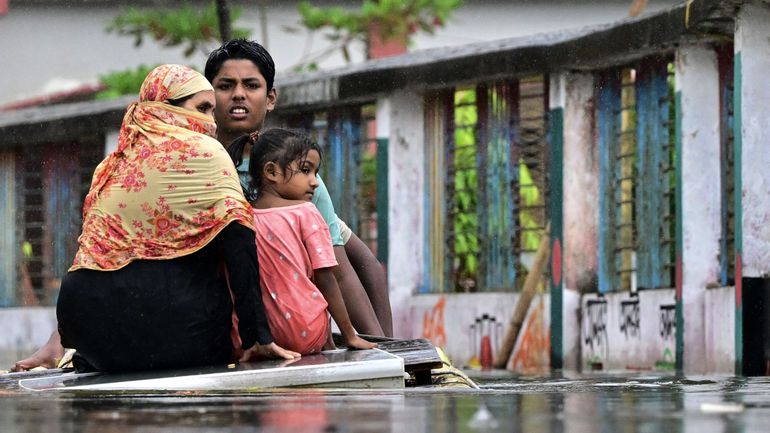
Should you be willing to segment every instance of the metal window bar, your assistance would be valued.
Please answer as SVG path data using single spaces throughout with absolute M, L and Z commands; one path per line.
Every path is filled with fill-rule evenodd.
M 57 297 L 61 279 L 70 267 L 77 248 L 77 236 L 80 230 L 81 222 L 80 177 L 71 175 L 79 170 L 80 158 L 77 146 L 71 143 L 65 144 L 52 144 L 44 146 L 45 159 L 42 166 L 45 221 L 43 236 L 43 255 L 44 259 L 43 278 L 43 288 L 47 302 L 54 302 Z
M 32 254 L 26 258 L 26 268 L 20 277 L 24 280 L 23 284 L 30 284 L 38 301 L 43 301 L 45 296 L 43 285 L 44 278 L 43 271 L 43 229 L 44 225 L 43 196 L 43 177 L 41 173 L 42 152 L 39 146 L 32 146 L 24 152 L 22 167 L 22 220 L 24 228 L 22 242 L 28 242 L 31 247 Z
M 675 257 L 676 252 L 674 243 L 676 206 L 675 199 L 676 182 L 675 171 L 675 151 L 674 71 L 673 64 L 666 59 L 652 58 L 641 62 L 637 70 L 636 88 L 637 96 L 637 155 L 636 168 L 639 181 L 636 194 L 637 260 L 637 286 L 641 289 L 672 287 L 674 283 Z
M 519 261 L 519 257 L 515 252 L 515 247 L 522 237 L 530 237 L 521 228 L 518 216 L 522 201 L 517 193 L 520 150 L 516 145 L 515 133 L 518 114 L 519 90 L 518 82 L 502 80 L 493 83 L 477 86 L 477 101 L 479 116 L 479 127 L 477 133 L 479 168 L 479 192 L 481 205 L 479 211 L 479 235 L 480 251 L 479 270 L 480 290 L 497 291 L 513 290 L 516 286 Z
M 476 134 L 478 115 L 476 104 L 476 90 L 467 88 L 455 90 L 452 110 L 453 120 L 447 133 L 453 137 L 453 146 L 446 149 L 450 169 L 447 181 L 448 217 L 447 249 L 453 251 L 453 261 L 450 265 L 452 274 L 449 279 L 452 283 L 454 291 L 465 292 L 477 291 L 477 278 L 479 255 L 479 245 L 478 196 L 477 192 L 478 182 Z
M 662 277 L 661 282 L 661 287 L 675 287 L 676 249 L 675 241 L 676 235 L 676 218 L 677 212 L 676 193 L 677 187 L 676 164 L 676 126 L 675 65 L 669 60 L 665 64 L 665 95 L 659 99 L 660 118 L 662 122 L 661 129 L 663 135 L 660 142 L 662 162 L 659 164 L 664 178 L 663 191 L 664 198 L 660 222 L 661 273 Z
M 735 285 L 735 139 L 734 116 L 734 75 L 733 71 L 734 53 L 734 48 L 731 43 L 718 47 L 720 94 L 720 143 L 721 165 L 721 228 L 722 234 L 720 242 L 720 278 L 722 286 Z
M 547 151 L 548 129 L 548 83 L 544 76 L 534 76 L 521 79 L 518 84 L 518 102 L 519 116 L 514 126 L 517 156 L 515 178 L 518 184 L 512 194 L 515 198 L 517 242 L 514 243 L 514 257 L 518 258 L 517 266 L 518 286 L 522 285 L 535 254 L 541 242 L 546 241 L 543 236 L 548 217 L 546 204 L 548 197 L 547 176 L 548 170 Z
M 427 211 L 425 221 L 427 232 L 425 243 L 426 259 L 425 266 L 427 270 L 420 293 L 453 291 L 454 287 L 450 281 L 451 265 L 454 261 L 454 248 L 449 248 L 448 235 L 448 220 L 451 191 L 450 184 L 446 179 L 452 178 L 447 167 L 451 167 L 450 158 L 454 153 L 449 151 L 453 146 L 454 139 L 452 135 L 445 132 L 451 129 L 453 121 L 453 89 L 448 89 L 430 93 L 426 96 L 425 113 L 426 161 L 426 181 L 427 193 L 425 198 Z
M 0 307 L 9 307 L 17 305 L 18 269 L 19 265 L 18 258 L 22 255 L 18 240 L 16 214 L 15 210 L 16 200 L 17 178 L 16 174 L 17 166 L 16 155 L 13 149 L 3 149 L 0 153 L 0 196 L 0 217 L 2 221 L 3 232 L 0 236 L 0 244 L 5 254 L 4 260 L 0 266 Z
M 634 154 L 629 152 L 619 152 L 617 148 L 617 141 L 623 132 L 620 127 L 619 115 L 621 104 L 621 72 L 618 68 L 599 72 L 596 76 L 597 86 L 595 91 L 597 143 L 599 162 L 599 195 L 598 199 L 599 227 L 597 251 L 598 261 L 598 288 L 600 293 L 606 293 L 619 289 L 619 280 L 616 271 L 616 257 L 620 252 L 617 246 L 616 238 L 619 231 L 617 227 L 628 223 L 616 222 L 617 207 L 615 203 L 615 193 L 620 184 L 615 175 L 615 155 Z
M 371 104 L 361 107 L 361 149 L 359 153 L 360 160 L 358 166 L 360 173 L 358 187 L 359 192 L 355 212 L 358 216 L 358 224 L 354 230 L 362 241 L 378 256 L 378 226 L 377 203 L 378 198 L 377 181 L 378 172 L 377 161 L 376 110 L 376 106 Z
M 325 111 L 305 113 L 286 119 L 287 126 L 303 129 L 320 145 L 324 153 L 321 174 L 334 204 L 336 213 L 376 254 L 377 220 L 376 207 L 376 138 L 374 130 L 375 114 L 374 107 L 370 105 L 329 108 Z
M 447 278 L 453 290 L 463 292 L 501 290 L 510 290 L 522 283 L 541 240 L 546 221 L 547 177 L 546 145 L 547 135 L 547 83 L 542 75 L 519 81 L 502 81 L 481 84 L 473 88 L 455 89 L 452 107 L 444 107 L 447 144 L 445 154 L 447 173 L 445 199 L 448 204 L 446 242 L 450 272 Z
M 614 156 L 613 167 L 613 217 L 613 224 L 615 228 L 614 241 L 614 265 L 613 288 L 618 290 L 629 291 L 635 290 L 637 234 L 636 229 L 636 186 L 637 182 L 636 161 L 637 157 L 636 138 L 637 123 L 636 98 L 636 70 L 627 68 L 620 71 L 619 94 L 618 109 L 614 112 L 617 125 L 613 142 L 613 152 Z

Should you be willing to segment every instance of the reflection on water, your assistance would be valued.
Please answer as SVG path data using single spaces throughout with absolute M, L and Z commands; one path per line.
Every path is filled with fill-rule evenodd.
M 291 390 L 251 393 L 226 393 L 208 394 L 185 392 L 158 394 L 30 393 L 7 388 L 0 390 L 0 431 L 5 433 L 50 431 L 73 432 L 150 432 L 162 430 L 180 432 L 298 431 L 307 432 L 353 431 L 390 432 L 477 432 L 481 431 L 582 433 L 595 432 L 661 433 L 677 431 L 699 433 L 731 431 L 742 432 L 766 432 L 770 423 L 770 378 L 714 378 L 695 380 L 657 376 L 612 376 L 569 378 L 551 376 L 482 380 L 482 390 L 412 389 L 404 391 L 351 391 Z

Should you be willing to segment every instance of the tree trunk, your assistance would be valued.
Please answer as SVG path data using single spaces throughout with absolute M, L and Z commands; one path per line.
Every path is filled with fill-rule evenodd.
M 220 38 L 223 43 L 228 41 L 232 38 L 231 25 L 229 5 L 228 6 L 227 0 L 216 0 L 217 17 L 219 22 Z
M 269 50 L 268 38 L 267 17 L 267 6 L 265 0 L 258 1 L 259 18 L 260 22 L 261 38 L 260 43 L 265 49 Z

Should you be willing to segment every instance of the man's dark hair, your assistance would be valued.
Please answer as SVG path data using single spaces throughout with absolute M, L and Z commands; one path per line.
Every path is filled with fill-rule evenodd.
M 268 51 L 261 45 L 255 41 L 251 41 L 244 39 L 236 39 L 226 42 L 220 47 L 211 52 L 206 62 L 204 74 L 210 83 L 218 73 L 225 61 L 243 59 L 253 62 L 265 79 L 268 91 L 273 88 L 275 69 L 274 61 Z

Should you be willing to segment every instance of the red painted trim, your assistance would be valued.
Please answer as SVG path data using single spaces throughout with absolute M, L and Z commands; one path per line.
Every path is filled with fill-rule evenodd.
M 557 286 L 561 284 L 562 264 L 562 255 L 560 239 L 556 238 L 553 242 L 552 252 L 551 272 L 554 285 Z

